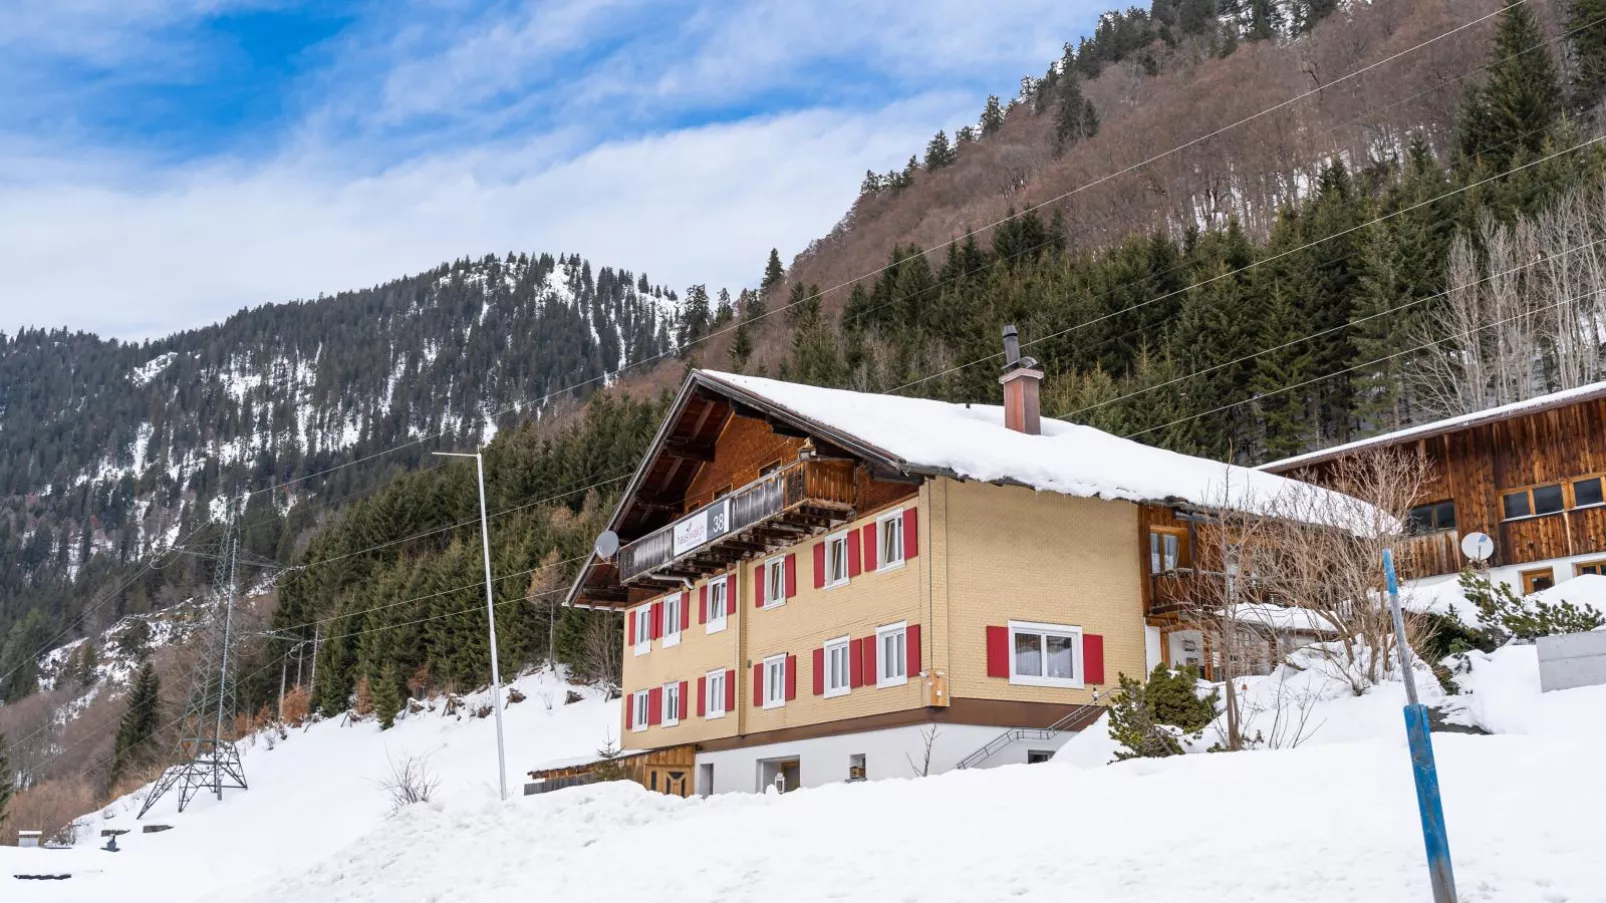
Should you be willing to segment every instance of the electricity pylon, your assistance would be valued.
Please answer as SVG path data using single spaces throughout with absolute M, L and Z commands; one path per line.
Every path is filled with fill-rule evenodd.
M 178 810 L 182 812 L 200 789 L 211 791 L 220 801 L 225 788 L 248 788 L 236 743 L 234 718 L 237 701 L 237 688 L 234 670 L 236 571 L 239 552 L 238 523 L 231 517 L 222 537 L 214 574 L 213 595 L 215 604 L 206 624 L 196 631 L 198 654 L 191 668 L 190 690 L 173 764 L 166 768 L 146 798 L 137 817 L 143 817 L 169 790 L 178 787 Z

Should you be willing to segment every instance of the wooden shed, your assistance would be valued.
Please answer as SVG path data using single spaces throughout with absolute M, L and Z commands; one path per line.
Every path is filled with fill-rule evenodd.
M 643 751 L 621 753 L 612 759 L 612 763 L 622 768 L 627 778 L 650 790 L 689 798 L 694 788 L 693 778 L 696 748 L 692 743 Z M 526 786 L 526 796 L 596 782 L 599 778 L 599 767 L 611 761 L 600 757 L 585 762 L 565 764 L 528 772 L 532 782 Z

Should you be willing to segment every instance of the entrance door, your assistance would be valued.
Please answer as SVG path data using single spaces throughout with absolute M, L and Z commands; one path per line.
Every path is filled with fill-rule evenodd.
M 714 783 L 714 766 L 712 762 L 700 764 L 696 789 L 698 794 L 705 797 L 712 795 Z
M 664 779 L 662 787 L 664 793 L 681 797 L 689 797 L 689 772 L 681 769 L 674 769 L 664 771 Z

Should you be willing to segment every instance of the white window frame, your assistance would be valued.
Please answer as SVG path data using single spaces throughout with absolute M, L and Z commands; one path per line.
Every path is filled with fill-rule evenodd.
M 663 702 L 663 712 L 661 716 L 660 726 L 667 727 L 677 725 L 681 720 L 679 714 L 682 702 L 679 698 L 680 692 L 680 686 L 678 681 L 664 683 L 662 696 Z M 675 701 L 671 706 L 671 699 Z
M 904 566 L 906 558 L 904 522 L 904 512 L 901 510 L 880 516 L 876 522 L 877 554 L 877 572 L 899 569 Z M 898 557 L 892 561 L 887 553 L 887 526 L 895 521 L 897 525 L 898 547 Z
M 824 696 L 828 698 L 848 695 L 851 691 L 851 652 L 850 637 L 845 636 L 825 642 L 822 660 L 825 668 L 825 673 L 823 682 Z M 840 652 L 843 670 L 841 684 L 834 685 L 833 677 L 837 675 L 832 662 L 833 652 Z
M 728 577 L 722 577 L 707 584 L 708 592 L 708 613 L 705 632 L 711 634 L 723 631 L 727 626 L 727 617 L 730 611 L 731 607 L 727 592 L 728 588 Z M 713 615 L 716 599 L 720 602 L 720 612 L 717 618 Z
M 769 709 L 784 707 L 786 699 L 787 659 L 786 653 L 782 653 L 763 658 L 763 685 L 764 695 L 762 708 Z M 775 679 L 777 672 L 779 677 Z
M 650 719 L 650 690 L 639 690 L 632 693 L 632 711 L 631 728 L 632 732 L 638 732 L 645 731 L 649 725 Z
M 876 631 L 876 687 L 882 688 L 906 685 L 908 680 L 907 622 L 900 621 L 896 623 L 878 627 Z M 898 647 L 902 654 L 895 664 L 887 654 L 885 638 L 897 635 L 902 641 Z M 888 669 L 894 664 L 898 665 L 902 673 L 893 675 Z
M 1008 647 L 1010 684 L 1063 688 L 1083 688 L 1085 684 L 1083 630 L 1077 626 L 1010 620 L 1008 624 Z M 1069 679 L 1048 677 L 1040 675 L 1021 675 L 1016 672 L 1016 638 L 1017 634 L 1057 635 L 1072 638 L 1072 657 L 1074 677 Z M 1046 671 L 1047 653 L 1045 641 L 1042 650 L 1043 665 Z
M 663 628 L 661 642 L 663 647 L 670 647 L 679 645 L 681 638 L 681 632 L 682 615 L 681 608 L 685 603 L 686 593 L 674 593 L 664 597 L 661 601 L 662 608 Z
M 639 656 L 650 652 L 652 639 L 651 634 L 652 619 L 651 615 L 652 605 L 648 604 L 640 606 L 631 613 L 635 619 L 635 631 L 636 641 L 633 647 L 634 655 Z
M 766 559 L 764 566 L 764 608 L 778 607 L 785 604 L 786 600 L 785 573 L 786 559 L 784 555 Z
M 824 582 L 823 588 L 828 590 L 849 584 L 850 577 L 848 531 L 843 531 L 824 537 L 825 549 L 824 561 L 827 578 Z M 830 575 L 836 571 L 839 562 L 841 577 L 833 580 Z
M 723 669 L 717 669 L 706 672 L 704 681 L 705 689 L 704 709 L 705 713 L 704 717 L 708 719 L 722 718 L 727 714 L 725 707 L 726 690 L 725 683 L 728 678 L 727 672 Z

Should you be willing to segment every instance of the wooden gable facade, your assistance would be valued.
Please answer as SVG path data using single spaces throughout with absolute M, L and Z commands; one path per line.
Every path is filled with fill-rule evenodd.
M 1265 470 L 1321 484 L 1331 479 L 1335 465 L 1342 457 L 1391 448 L 1417 456 L 1426 466 L 1427 480 L 1411 514 L 1413 536 L 1401 557 L 1402 577 L 1415 578 L 1458 572 L 1467 562 L 1460 549 L 1460 537 L 1479 531 L 1495 539 L 1493 566 L 1516 565 L 1606 551 L 1606 504 L 1602 504 L 1602 490 L 1606 485 L 1606 384 L 1596 388 L 1473 417 L 1419 427 L 1333 450 L 1266 465 Z

